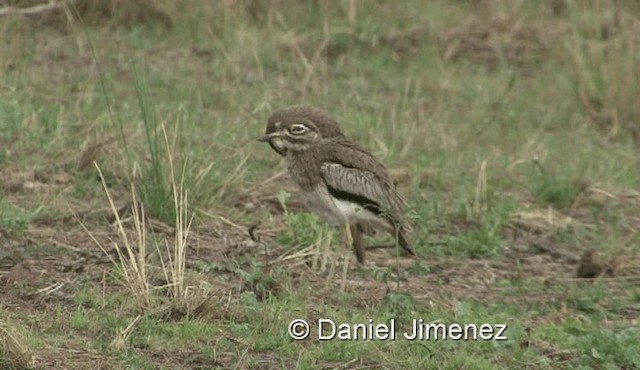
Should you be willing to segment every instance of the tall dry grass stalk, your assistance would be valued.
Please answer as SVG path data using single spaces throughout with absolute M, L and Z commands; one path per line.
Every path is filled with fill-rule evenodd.
M 135 299 L 139 309 L 144 312 L 150 305 L 150 286 L 147 274 L 147 261 L 145 215 L 144 209 L 140 203 L 136 201 L 137 198 L 134 184 L 131 185 L 131 196 L 133 200 L 131 208 L 133 221 L 135 230 L 135 240 L 130 240 L 129 236 L 125 229 L 123 221 L 114 203 L 104 179 L 102 172 L 99 166 L 95 164 L 101 178 L 104 191 L 107 196 L 111 210 L 115 218 L 116 225 L 123 247 L 116 242 L 112 243 L 119 257 L 117 262 L 104 247 L 82 223 L 81 224 L 93 240 L 109 258 L 115 267 L 119 263 L 121 267 L 124 280 L 123 285 L 128 289 Z
M 170 248 L 168 241 L 165 241 L 169 263 L 167 264 L 161 259 L 164 274 L 166 279 L 169 284 L 170 294 L 174 301 L 179 301 L 187 298 L 188 289 L 186 289 L 185 278 L 186 252 L 187 240 L 193 219 L 193 215 L 189 216 L 188 209 L 188 194 L 184 187 L 185 179 L 185 169 L 183 168 L 181 173 L 179 187 L 176 181 L 173 159 L 170 153 L 168 158 L 175 211 L 175 231 L 173 248 Z M 166 146 L 168 149 L 170 147 L 166 131 L 164 125 L 161 126 Z

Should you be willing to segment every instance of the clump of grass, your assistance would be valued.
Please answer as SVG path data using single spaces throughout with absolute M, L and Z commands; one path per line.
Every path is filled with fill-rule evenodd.
M 186 252 L 187 240 L 193 219 L 193 215 L 189 213 L 188 202 L 188 196 L 181 183 L 172 182 L 172 192 L 174 196 L 175 218 L 175 227 L 173 246 L 165 240 L 166 258 L 160 253 L 160 264 L 165 277 L 166 285 L 156 286 L 150 283 L 149 270 L 154 267 L 148 262 L 146 218 L 144 208 L 144 203 L 135 201 L 131 205 L 134 230 L 134 236 L 132 241 L 103 179 L 103 186 L 109 202 L 123 247 L 116 243 L 114 245 L 118 257 L 116 261 L 87 229 L 94 241 L 109 257 L 114 266 L 119 268 L 122 278 L 122 283 L 134 298 L 139 312 L 129 325 L 118 333 L 111 343 L 111 347 L 115 349 L 125 348 L 129 337 L 142 316 L 151 313 L 174 311 L 191 314 L 209 300 L 208 291 L 201 289 L 191 289 L 185 280 L 186 268 Z M 153 294 L 159 288 L 168 288 L 169 294 L 169 304 Z M 175 178 L 174 173 L 173 162 L 169 160 L 169 169 L 171 173 L 171 178 Z M 131 199 L 136 199 L 135 185 L 131 184 Z M 166 133 L 163 126 L 162 131 L 164 135 L 166 145 L 168 145 Z M 96 165 L 100 175 L 101 169 Z
M 537 159 L 534 163 L 539 170 L 537 175 L 531 182 L 528 187 L 530 192 L 538 202 L 544 205 L 550 205 L 558 209 L 566 209 L 572 206 L 577 197 L 586 190 L 586 185 L 584 181 L 575 178 L 565 173 L 553 173 L 545 169 Z
M 23 211 L 16 208 L 5 202 L 2 196 L 0 194 L 0 231 L 11 237 L 16 238 L 22 237 L 27 229 L 30 222 L 37 212 L 34 212 L 33 215 L 27 214 Z
M 576 94 L 592 124 L 609 137 L 626 136 L 630 133 L 640 146 L 640 106 L 637 99 L 640 94 L 640 46 L 635 37 L 638 31 L 638 21 L 633 16 L 612 3 L 606 7 L 599 5 L 600 10 L 594 11 L 591 7 L 586 8 L 578 3 L 570 2 L 572 8 L 570 22 L 571 37 L 567 38 L 567 51 L 571 66 L 570 71 Z
M 283 282 L 289 274 L 283 268 L 279 267 L 274 268 L 258 266 L 254 265 L 252 270 L 248 271 L 238 270 L 244 281 L 244 288 L 249 291 L 252 291 L 258 301 L 265 301 L 277 296 L 283 289 Z
M 128 326 L 120 331 L 112 341 L 110 344 L 110 348 L 117 350 L 124 350 L 127 346 L 127 341 L 134 329 L 137 324 L 142 317 L 143 316 L 139 314 L 130 322 Z
M 503 238 L 501 232 L 504 222 L 500 219 L 492 218 L 486 219 L 479 225 L 475 226 L 471 229 L 450 238 L 447 248 L 447 253 L 454 255 L 459 254 L 474 257 L 494 257 L 498 255 L 503 245 Z
M 614 363 L 619 365 L 623 368 L 640 368 L 640 355 L 635 347 L 640 335 L 637 330 L 631 327 L 627 327 L 620 330 L 601 329 L 595 332 L 586 335 L 578 336 L 574 341 L 574 345 L 582 349 L 585 353 L 581 359 L 586 365 L 607 367 Z
M 175 208 L 171 203 L 172 191 L 171 183 L 175 182 L 175 178 L 168 178 L 165 157 L 164 149 L 169 149 L 169 145 L 163 146 L 161 134 L 159 128 L 159 121 L 146 89 L 147 85 L 142 75 L 136 72 L 136 92 L 138 100 L 138 104 L 142 117 L 149 161 L 144 163 L 140 170 L 140 178 L 137 186 L 141 201 L 146 204 L 152 217 L 170 224 L 176 219 Z
M 283 209 L 287 228 L 280 233 L 278 237 L 278 241 L 283 244 L 306 247 L 312 246 L 321 247 L 328 247 L 329 245 L 333 230 L 327 230 L 327 226 L 320 221 L 317 216 L 307 212 L 295 213 L 289 212 L 285 203 L 291 195 L 287 191 L 282 191 L 277 194 L 277 198 Z
M 483 161 L 480 165 L 473 195 L 473 199 L 462 199 L 458 201 L 457 209 L 452 216 L 451 225 L 454 231 L 448 238 L 445 254 L 460 255 L 474 257 L 495 257 L 499 255 L 501 249 L 504 244 L 503 229 L 508 220 L 512 208 L 512 204 L 503 200 L 497 200 L 496 192 L 489 183 L 487 173 L 487 161 Z
M 174 181 L 171 182 L 175 217 L 175 230 L 174 234 L 173 247 L 170 247 L 169 242 L 165 240 L 165 245 L 168 258 L 167 264 L 162 258 L 160 260 L 165 278 L 168 283 L 171 302 L 173 309 L 191 315 L 209 300 L 208 290 L 197 287 L 190 287 L 185 279 L 186 271 L 186 260 L 187 242 L 194 216 L 190 211 L 189 204 L 188 192 L 185 186 L 185 174 L 186 170 L 183 168 L 179 184 Z M 170 179 L 176 179 L 174 165 L 170 155 L 168 159 L 170 175 Z M 163 125 L 162 129 L 164 136 L 166 147 L 170 145 Z
M 29 346 L 27 339 L 24 334 L 13 325 L 3 320 L 0 320 L 0 367 L 5 368 L 26 369 L 35 367 L 35 358 L 33 353 Z
M 381 306 L 386 310 L 395 314 L 401 317 L 410 317 L 412 313 L 416 311 L 416 301 L 412 294 L 408 292 L 397 290 L 392 291 L 388 291 L 383 298 L 381 302 Z
M 140 311 L 143 312 L 150 306 L 150 285 L 148 280 L 147 265 L 145 213 L 141 203 L 135 201 L 136 197 L 135 187 L 131 185 L 131 195 L 133 200 L 131 208 L 135 232 L 135 240 L 130 240 L 128 233 L 125 229 L 124 222 L 121 218 L 118 209 L 115 205 L 102 175 L 100 168 L 96 165 L 98 171 L 102 180 L 102 184 L 106 195 L 108 199 L 110 208 L 115 218 L 117 230 L 124 248 L 114 241 L 113 245 L 119 258 L 117 262 L 106 249 L 82 223 L 82 225 L 96 244 L 109 258 L 115 267 L 119 265 L 124 279 L 123 284 L 130 292 L 134 298 Z
M 570 207 L 581 192 L 584 191 L 584 185 L 577 181 L 560 176 L 556 176 L 552 177 L 544 177 L 533 183 L 531 189 L 530 189 L 535 198 L 541 203 L 551 205 L 558 209 L 565 209 Z
M 155 106 L 149 95 L 149 86 L 144 73 L 134 70 L 136 78 L 135 87 L 138 105 L 142 119 L 146 150 L 140 155 L 145 160 L 132 162 L 129 169 L 133 174 L 140 199 L 146 205 L 149 216 L 172 226 L 176 226 L 175 184 L 179 183 L 192 200 L 203 208 L 215 203 L 228 194 L 234 183 L 244 175 L 244 168 L 250 156 L 237 151 L 231 157 L 237 157 L 237 163 L 227 158 L 212 161 L 208 157 L 195 154 L 192 147 L 187 148 L 189 155 L 184 155 L 185 151 L 180 151 L 181 146 L 192 144 L 182 142 L 180 134 L 187 131 L 183 126 L 183 111 L 179 108 L 170 142 L 167 136 L 164 121 L 158 118 Z M 139 153 L 129 152 L 129 145 L 123 145 L 127 159 Z M 118 120 L 117 124 L 122 126 L 122 120 Z M 124 132 L 123 126 L 119 129 Z M 179 168 L 180 172 L 173 169 Z
M 298 213 L 287 213 L 285 219 L 287 226 L 287 230 L 283 230 L 283 234 L 280 235 L 280 240 L 283 244 L 300 245 L 308 246 L 313 244 L 323 237 L 326 231 L 325 226 L 315 215 L 305 212 Z
M 109 202 L 123 247 L 117 243 L 113 244 L 118 256 L 117 261 L 110 256 L 102 245 L 94 238 L 99 247 L 108 255 L 114 265 L 120 269 L 123 279 L 122 283 L 130 292 L 135 299 L 140 312 L 145 313 L 156 301 L 152 291 L 162 288 L 168 288 L 169 306 L 181 312 L 191 313 L 209 299 L 206 289 L 194 289 L 188 285 L 185 279 L 186 271 L 186 260 L 187 240 L 194 217 L 189 208 L 188 194 L 184 184 L 184 170 L 179 182 L 171 181 L 171 191 L 175 218 L 174 223 L 175 227 L 173 243 L 165 240 L 166 258 L 159 250 L 157 245 L 161 268 L 167 285 L 161 286 L 153 286 L 149 281 L 149 271 L 150 265 L 148 261 L 147 244 L 146 216 L 144 202 L 133 201 L 131 206 L 134 229 L 134 240 L 131 240 L 107 187 L 103 179 L 103 187 Z M 176 179 L 173 160 L 170 155 L 167 160 L 170 179 Z M 165 127 L 161 127 L 165 146 L 170 147 Z M 136 186 L 131 184 L 131 199 L 137 199 Z M 102 178 L 102 172 L 98 166 L 98 171 Z

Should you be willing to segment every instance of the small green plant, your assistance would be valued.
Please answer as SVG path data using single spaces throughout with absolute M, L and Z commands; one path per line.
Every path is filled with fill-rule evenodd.
M 238 270 L 244 281 L 244 286 L 245 290 L 253 292 L 257 300 L 260 301 L 268 300 L 272 297 L 278 294 L 281 288 L 281 283 L 282 273 L 270 269 L 266 270 L 262 267 L 254 266 L 252 270 L 248 272 L 242 270 Z
M 383 298 L 381 302 L 382 307 L 392 313 L 396 315 L 411 316 L 410 314 L 416 310 L 416 302 L 414 298 L 411 293 L 404 291 L 395 290 L 393 291 L 388 291 Z
M 160 123 L 155 111 L 155 107 L 151 101 L 147 89 L 147 83 L 142 74 L 136 73 L 135 87 L 138 100 L 138 104 L 142 117 L 149 161 L 142 162 L 140 178 L 137 182 L 137 187 L 141 201 L 147 206 L 149 215 L 171 225 L 175 220 L 175 208 L 171 201 L 172 195 L 172 189 L 171 184 L 177 179 L 168 177 L 167 159 L 172 155 L 169 145 L 165 145 L 160 127 Z
M 25 211 L 6 202 L 0 193 L 0 230 L 13 238 L 19 238 L 23 236 L 32 220 L 40 214 L 42 210 L 42 207 L 38 207 L 30 211 Z
M 536 182 L 531 188 L 531 192 L 540 203 L 547 205 L 551 205 L 558 209 L 565 209 L 570 207 L 580 193 L 584 190 L 584 186 L 578 182 L 562 178 L 554 177 L 546 177 Z
M 483 225 L 477 228 L 452 237 L 449 242 L 447 248 L 451 254 L 458 254 L 467 255 L 473 257 L 481 257 L 490 256 L 494 257 L 498 255 L 503 244 L 499 229 L 491 225 Z
M 446 244 L 442 250 L 443 253 L 449 255 L 460 255 L 472 257 L 496 257 L 500 255 L 501 249 L 504 244 L 503 229 L 507 221 L 511 207 L 508 203 L 489 207 L 481 211 L 479 211 L 472 206 L 477 203 L 461 200 L 455 213 L 450 221 L 452 229 L 446 237 Z
M 529 187 L 529 191 L 540 204 L 545 205 L 551 205 L 558 209 L 566 209 L 572 206 L 577 197 L 586 189 L 585 182 L 565 174 L 552 172 L 545 169 L 540 162 L 536 161 L 534 163 L 538 169 L 537 174 L 531 181 Z
M 282 231 L 279 237 L 279 242 L 287 244 L 308 246 L 314 244 L 320 239 L 324 239 L 327 229 L 327 225 L 322 222 L 318 217 L 310 213 L 304 212 L 298 213 L 286 213 L 286 220 L 287 229 Z
M 80 330 L 84 330 L 90 327 L 92 323 L 92 319 L 88 315 L 84 308 L 78 307 L 75 311 L 71 313 L 69 320 L 69 324 L 71 329 Z

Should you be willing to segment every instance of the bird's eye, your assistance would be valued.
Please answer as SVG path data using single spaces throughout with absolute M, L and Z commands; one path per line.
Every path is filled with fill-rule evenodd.
M 305 133 L 308 129 L 304 124 L 294 124 L 289 130 L 291 134 L 296 135 L 301 135 Z

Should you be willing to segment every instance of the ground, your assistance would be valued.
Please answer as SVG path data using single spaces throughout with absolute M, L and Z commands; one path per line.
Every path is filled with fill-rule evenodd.
M 37 8 L 39 1 L 0 2 L 0 269 L 0 368 L 14 369 L 405 368 L 640 369 L 638 320 L 640 315 L 640 214 L 640 65 L 640 8 L 635 1 L 407 1 L 402 3 L 354 0 L 308 1 L 139 1 L 95 1 Z M 263 133 L 270 111 L 294 104 L 313 104 L 329 110 L 348 137 L 374 153 L 388 168 L 409 205 L 417 259 L 390 248 L 373 248 L 391 239 L 371 234 L 365 266 L 354 259 L 344 280 L 340 257 L 348 253 L 337 231 L 306 212 L 276 153 L 256 139 Z M 319 340 L 318 319 L 354 324 L 397 324 L 398 333 L 409 329 L 411 322 L 506 325 L 505 340 Z M 294 318 L 310 322 L 311 337 L 296 342 L 286 331 Z

